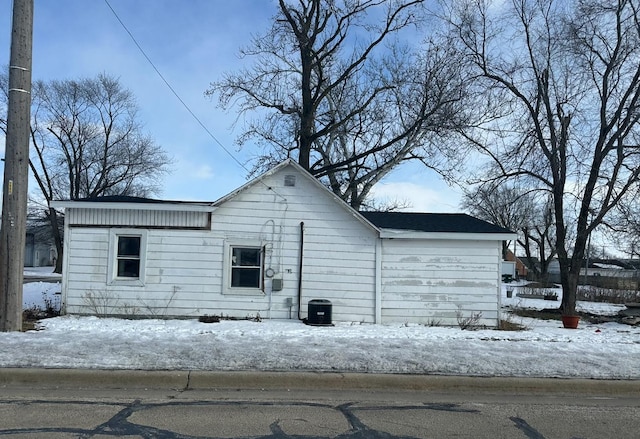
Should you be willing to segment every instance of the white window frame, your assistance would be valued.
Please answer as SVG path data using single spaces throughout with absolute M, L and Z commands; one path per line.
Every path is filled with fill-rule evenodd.
M 264 246 L 262 242 L 253 240 L 235 240 L 231 241 L 225 241 L 224 247 L 223 268 L 223 293 L 231 295 L 264 295 Z M 231 285 L 232 279 L 232 272 L 233 266 L 232 262 L 233 248 L 252 248 L 257 249 L 260 253 L 260 258 L 259 285 L 257 288 L 242 287 L 234 287 Z
M 147 231 L 138 229 L 111 229 L 109 239 L 109 257 L 108 276 L 107 285 L 137 286 L 145 286 L 146 265 L 147 243 Z M 118 277 L 118 242 L 120 237 L 140 237 L 139 273 L 139 277 Z

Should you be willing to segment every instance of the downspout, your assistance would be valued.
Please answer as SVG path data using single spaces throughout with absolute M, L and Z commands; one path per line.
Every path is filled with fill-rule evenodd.
M 382 239 L 379 234 L 376 238 L 375 259 L 375 297 L 375 314 L 374 321 L 377 325 L 382 323 Z
M 299 256 L 299 260 L 298 293 L 298 319 L 303 320 L 301 316 L 302 306 L 302 278 L 303 262 L 304 240 L 304 222 L 300 222 L 300 235 Z

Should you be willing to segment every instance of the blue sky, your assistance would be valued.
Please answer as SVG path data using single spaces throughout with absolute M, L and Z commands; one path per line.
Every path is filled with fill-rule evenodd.
M 133 91 L 140 107 L 140 119 L 146 130 L 173 158 L 170 175 L 165 178 L 160 198 L 186 200 L 215 200 L 246 182 L 246 171 L 216 143 L 180 103 L 144 57 L 103 0 L 35 0 L 33 56 L 33 78 L 42 80 L 92 77 L 104 72 L 119 78 L 123 86 Z M 245 62 L 237 56 L 239 48 L 248 44 L 251 34 L 258 34 L 268 28 L 275 11 L 275 0 L 108 0 L 111 5 L 163 76 L 221 144 L 243 164 L 255 151 L 250 144 L 238 151 L 234 141 L 237 135 L 232 126 L 236 113 L 224 112 L 203 94 L 211 82 L 220 78 L 223 72 L 237 70 Z M 376 187 L 375 196 L 408 200 L 412 205 L 411 211 L 438 212 L 459 212 L 459 191 L 448 187 L 436 174 L 417 164 L 404 166 L 391 174 Z M 0 65 L 6 66 L 9 60 L 12 1 L 2 0 L 0 4 Z

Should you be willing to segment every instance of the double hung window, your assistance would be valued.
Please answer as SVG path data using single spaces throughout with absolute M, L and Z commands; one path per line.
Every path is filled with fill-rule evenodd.
M 117 251 L 117 278 L 140 278 L 141 246 L 141 236 L 118 236 Z
M 252 288 L 257 289 L 261 288 L 262 280 L 262 249 L 259 247 L 249 247 L 231 246 L 231 281 L 230 286 L 233 288 Z
M 145 281 L 146 249 L 146 231 L 137 229 L 112 229 L 110 232 L 110 243 L 108 284 L 118 284 L 136 286 L 143 286 Z

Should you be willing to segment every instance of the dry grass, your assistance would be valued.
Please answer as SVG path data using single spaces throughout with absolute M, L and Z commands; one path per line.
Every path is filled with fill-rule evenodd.
M 501 319 L 498 326 L 497 330 L 504 331 L 523 331 L 529 329 L 523 325 L 514 322 L 510 319 Z

